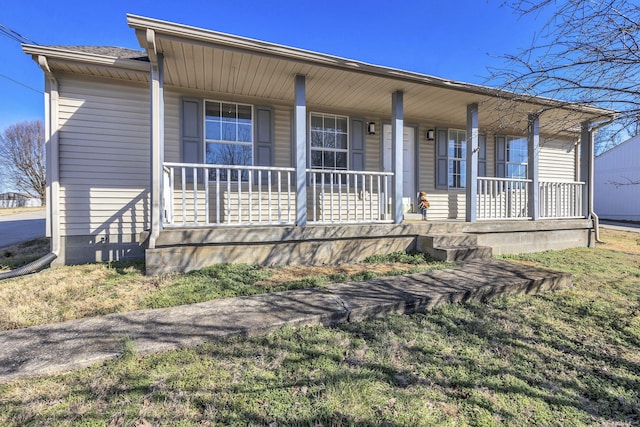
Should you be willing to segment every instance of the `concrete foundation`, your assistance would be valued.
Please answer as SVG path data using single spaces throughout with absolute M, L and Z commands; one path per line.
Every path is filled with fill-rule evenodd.
M 408 222 L 399 225 L 387 224 L 309 226 L 303 227 L 174 228 L 164 230 L 159 237 L 155 249 L 147 249 L 145 254 L 147 274 L 155 274 L 174 271 L 189 271 L 217 263 L 244 263 L 264 265 L 289 264 L 336 264 L 359 261 L 371 255 L 418 249 L 423 250 L 424 243 L 419 243 L 421 236 L 472 235 L 478 246 L 490 248 L 494 254 L 510 254 L 589 246 L 591 220 L 551 220 L 547 221 L 489 222 L 468 223 L 462 222 Z M 481 254 L 491 254 L 490 250 L 481 250 Z
M 103 235 L 62 236 L 61 241 L 60 253 L 57 259 L 53 261 L 52 266 L 69 265 L 95 262 L 114 261 L 127 261 L 144 259 L 145 255 L 145 251 L 144 242 L 140 235 L 136 234 L 124 235 Z

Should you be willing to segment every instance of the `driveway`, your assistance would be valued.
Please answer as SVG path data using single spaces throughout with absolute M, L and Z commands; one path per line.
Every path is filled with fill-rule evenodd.
M 616 230 L 625 231 L 636 232 L 640 233 L 640 224 L 633 222 L 619 222 L 608 220 L 600 220 L 600 224 L 603 228 L 607 228 Z
M 45 236 L 45 209 L 35 211 L 8 215 L 0 215 L 0 248 L 2 248 L 26 241 Z

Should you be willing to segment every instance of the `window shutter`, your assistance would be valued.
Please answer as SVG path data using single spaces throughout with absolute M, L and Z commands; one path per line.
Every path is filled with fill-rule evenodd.
M 364 132 L 365 124 L 362 119 L 352 119 L 351 121 L 349 153 L 350 161 L 349 169 L 360 171 L 365 169 L 365 137 Z
M 507 156 L 506 139 L 504 136 L 495 136 L 496 146 L 496 177 L 501 178 L 506 178 L 506 158 Z
M 203 120 L 202 107 L 202 99 L 186 98 L 182 98 L 181 107 L 181 162 L 186 163 L 204 163 L 203 148 L 204 144 L 202 120 Z M 193 182 L 193 168 L 187 168 L 186 172 L 187 182 Z
M 436 132 L 436 174 L 436 189 L 448 189 L 448 129 L 437 129 Z
M 480 133 L 478 141 L 479 145 L 478 168 L 478 176 L 485 177 L 487 176 L 486 169 L 486 152 L 487 154 L 486 145 L 486 135 Z
M 274 162 L 274 137 L 273 112 L 271 108 L 267 107 L 258 106 L 254 108 L 256 112 L 255 123 L 255 159 L 255 165 L 260 166 L 273 166 Z

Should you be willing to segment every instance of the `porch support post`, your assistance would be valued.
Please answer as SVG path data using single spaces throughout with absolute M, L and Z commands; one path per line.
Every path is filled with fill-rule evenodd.
M 307 125 L 306 102 L 306 80 L 304 75 L 296 75 L 295 80 L 295 103 L 294 116 L 295 156 L 296 162 L 295 166 L 296 172 L 296 225 L 301 226 L 305 226 L 307 222 L 307 203 L 306 172 L 307 154 L 306 156 L 307 144 Z
M 529 187 L 528 212 L 530 217 L 535 221 L 540 219 L 540 201 L 539 178 L 539 116 L 535 114 L 529 114 L 528 137 L 528 175 L 531 180 Z
M 396 224 L 402 223 L 403 219 L 402 199 L 403 197 L 403 109 L 403 91 L 397 91 L 392 94 L 392 136 L 391 140 L 392 148 L 392 166 L 394 174 L 392 182 L 394 222 Z
M 586 218 L 590 217 L 593 210 L 593 185 L 594 163 L 594 146 L 593 133 L 591 130 L 591 124 L 588 122 L 583 122 L 581 128 L 581 137 L 580 148 L 581 152 L 580 161 L 580 180 L 585 183 L 583 187 L 583 214 Z
M 466 160 L 466 222 L 477 222 L 477 192 L 479 145 L 478 105 L 477 103 L 467 105 L 467 121 Z
M 151 76 L 150 89 L 151 97 L 150 102 L 151 118 L 151 213 L 151 231 L 149 239 L 148 247 L 153 248 L 162 228 L 162 190 L 164 154 L 164 102 L 163 87 L 164 83 L 163 60 L 163 53 L 155 53 L 155 60 L 151 62 Z

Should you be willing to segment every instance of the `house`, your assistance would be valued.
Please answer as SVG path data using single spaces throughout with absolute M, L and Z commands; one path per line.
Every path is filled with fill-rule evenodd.
M 591 233 L 590 173 L 593 157 L 593 134 L 599 123 L 612 117 L 613 111 L 506 93 L 492 88 L 464 83 L 139 16 L 126 16 L 142 50 L 78 46 L 22 46 L 46 73 L 46 127 L 48 158 L 48 232 L 58 264 L 145 257 L 148 272 L 195 269 L 214 262 L 289 263 L 350 261 L 375 253 L 406 249 L 453 245 L 451 239 L 493 248 L 493 253 L 511 253 L 590 245 Z M 428 222 L 411 222 L 417 191 L 427 191 L 431 205 Z
M 640 221 L 640 135 L 634 137 L 596 157 L 594 163 L 594 207 L 597 214 L 601 219 L 632 221 Z
M 42 202 L 39 198 L 35 198 L 26 194 L 11 192 L 0 193 L 0 208 L 32 207 L 37 207 L 42 206 Z

